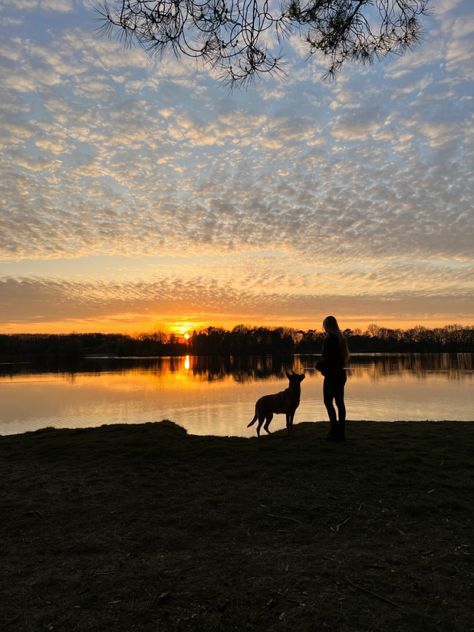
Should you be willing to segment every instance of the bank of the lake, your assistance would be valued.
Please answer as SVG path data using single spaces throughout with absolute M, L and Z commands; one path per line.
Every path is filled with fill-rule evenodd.
M 343 631 L 472 630 L 473 572 L 474 422 L 351 422 L 345 444 L 325 442 L 326 424 L 298 424 L 293 438 L 282 432 L 258 440 L 233 437 L 190 436 L 171 422 L 137 425 L 114 425 L 78 430 L 46 430 L 0 438 L 1 531 L 0 630 L 125 631 L 331 630 Z

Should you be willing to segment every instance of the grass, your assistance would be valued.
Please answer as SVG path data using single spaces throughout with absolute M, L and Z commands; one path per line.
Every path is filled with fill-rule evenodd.
M 325 442 L 326 424 L 298 424 L 292 438 L 281 432 L 259 439 L 189 436 L 171 421 L 152 424 L 111 426 L 82 430 L 47 430 L 0 438 L 0 558 L 0 631 L 211 631 L 400 631 L 469 630 L 474 628 L 472 543 L 474 483 L 474 422 L 350 423 L 345 444 Z

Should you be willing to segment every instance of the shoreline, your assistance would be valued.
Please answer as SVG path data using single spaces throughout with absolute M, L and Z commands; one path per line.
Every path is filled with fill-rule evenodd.
M 50 429 L 0 437 L 0 550 L 3 562 L 0 574 L 0 629 L 20 631 L 43 630 L 138 632 L 202 632 L 240 630 L 281 632 L 318 630 L 406 632 L 471 629 L 472 621 L 473 560 L 472 555 L 474 422 L 349 422 L 346 443 L 325 442 L 327 423 L 298 423 L 292 438 L 284 431 L 253 438 L 190 435 L 171 421 L 142 424 L 116 424 L 87 429 Z
M 0 433 L 0 441 L 5 438 L 21 437 L 37 433 L 51 432 L 55 431 L 62 432 L 92 431 L 103 428 L 114 427 L 123 427 L 146 426 L 167 423 L 172 424 L 182 429 L 188 437 L 225 438 L 229 438 L 248 439 L 257 438 L 256 435 L 225 435 L 203 434 L 196 434 L 187 431 L 187 429 L 174 420 L 164 419 L 160 421 L 132 422 L 114 422 L 102 424 L 94 426 L 76 426 L 72 427 L 50 426 L 41 427 L 34 430 L 26 430 L 19 432 L 4 434 Z M 466 419 L 433 419 L 415 420 L 403 419 L 389 420 L 347 419 L 346 424 L 348 431 L 352 425 L 363 424 L 446 424 L 469 424 L 474 423 L 474 419 L 464 420 Z M 329 421 L 324 419 L 312 421 L 300 421 L 295 423 L 295 430 L 298 426 L 325 425 L 329 426 Z M 274 435 L 285 434 L 286 432 L 285 427 L 272 431 L 270 436 Z M 263 430 L 260 438 L 268 436 Z

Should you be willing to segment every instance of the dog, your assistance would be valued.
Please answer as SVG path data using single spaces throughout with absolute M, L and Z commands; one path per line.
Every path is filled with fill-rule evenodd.
M 301 383 L 306 375 L 285 372 L 290 382 L 288 388 L 278 393 L 264 396 L 258 399 L 255 406 L 255 413 L 254 417 L 250 422 L 247 427 L 252 426 L 258 419 L 257 434 L 260 437 L 260 431 L 263 423 L 265 432 L 270 433 L 269 426 L 273 418 L 273 414 L 286 414 L 286 427 L 289 434 L 292 431 L 293 421 L 296 410 L 300 403 L 301 387 Z

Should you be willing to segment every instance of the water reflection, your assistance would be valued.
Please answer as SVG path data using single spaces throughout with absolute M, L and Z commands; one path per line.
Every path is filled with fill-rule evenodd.
M 75 366 L 0 365 L 0 434 L 10 434 L 49 426 L 64 427 L 80 427 L 114 423 L 138 423 L 168 418 L 184 426 L 190 433 L 251 436 L 253 429 L 247 429 L 257 398 L 284 389 L 288 384 L 284 371 L 305 372 L 307 377 L 302 386 L 302 398 L 296 421 L 325 421 L 326 414 L 322 401 L 322 377 L 314 368 L 317 355 L 279 357 L 243 357 L 196 356 L 145 358 L 89 358 Z M 393 420 L 402 419 L 418 420 L 435 419 L 473 420 L 474 416 L 472 380 L 474 354 L 393 355 L 354 355 L 351 360 L 346 396 L 349 419 Z M 274 430 L 284 423 L 283 416 L 276 415 Z
M 420 378 L 425 378 L 429 375 L 434 374 L 444 375 L 450 379 L 466 379 L 472 377 L 474 361 L 474 354 L 466 353 L 458 353 L 456 354 L 414 354 L 364 355 L 352 356 L 350 366 L 350 373 L 355 376 L 368 375 L 374 380 L 378 380 L 390 375 L 410 374 Z
M 235 381 L 241 383 L 272 378 L 283 378 L 286 370 L 293 370 L 297 373 L 314 371 L 315 363 L 319 356 L 309 355 L 280 357 L 272 356 L 237 357 L 205 356 L 188 356 L 143 358 L 137 357 L 119 358 L 103 357 L 87 358 L 77 364 L 56 366 L 23 362 L 19 363 L 0 363 L 0 377 L 9 377 L 49 373 L 60 374 L 73 382 L 77 373 L 101 374 L 110 372 L 135 375 L 144 371 L 164 378 L 168 375 L 178 373 L 186 374 L 187 378 L 211 382 L 222 380 L 230 377 Z M 367 376 L 374 380 L 379 380 L 391 375 L 409 374 L 422 378 L 432 374 L 441 374 L 450 379 L 468 379 L 472 377 L 474 362 L 474 353 L 458 353 L 454 354 L 353 354 L 348 369 L 351 376 L 358 377 Z

